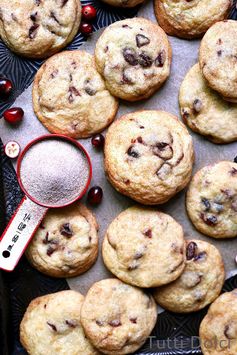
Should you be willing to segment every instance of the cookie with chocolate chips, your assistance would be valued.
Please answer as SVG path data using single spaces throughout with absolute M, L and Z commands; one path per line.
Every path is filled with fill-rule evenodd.
M 213 165 L 207 166 L 198 171 L 193 178 L 189 187 L 186 198 L 186 204 L 188 215 L 195 227 L 202 233 L 214 238 L 232 238 L 237 236 L 237 164 L 229 161 L 222 161 Z
M 27 258 L 33 267 L 46 274 L 55 277 L 70 277 L 79 275 L 88 270 L 94 263 L 97 257 L 98 251 L 98 239 L 97 232 L 98 226 L 94 216 L 84 205 L 76 203 L 76 204 L 64 208 L 49 210 L 28 247 L 26 251 Z
M 91 287 L 86 296 L 81 311 L 81 322 L 87 337 L 96 348 L 105 354 L 116 355 L 129 354 L 134 352 L 144 344 L 156 323 L 157 315 L 156 306 L 152 296 L 138 288 L 126 284 L 117 279 L 106 279 L 96 283 Z
M 202 73 L 198 64 L 195 64 L 186 75 L 181 85 L 179 95 L 179 101 L 181 114 L 184 121 L 192 130 L 205 136 L 206 138 L 215 143 L 227 143 L 237 140 L 237 104 L 228 102 L 221 97 L 218 93 L 209 87 Z
M 75 51 L 65 51 L 50 58 L 44 63 L 35 76 L 33 87 L 33 107 L 36 115 L 45 127 L 52 133 L 64 134 L 74 138 L 85 138 L 101 131 L 112 122 L 116 114 L 118 107 L 118 102 L 108 91 L 102 78 L 96 69 L 94 59 L 92 55 L 84 51 L 77 50 Z
M 99 355 L 99 353 L 90 343 L 86 337 L 82 328 L 80 312 L 84 297 L 78 292 L 67 290 L 39 297 L 33 300 L 28 307 L 20 324 L 20 341 L 29 354 L 40 355 L 48 354 L 53 355 L 62 354 L 79 355 L 77 354 L 90 355 Z
M 183 38 L 191 39 L 201 37 L 215 22 L 227 19 L 231 6 L 231 0 L 158 0 L 154 0 L 154 9 L 156 17 L 160 26 L 164 29 L 167 34 Z
M 170 67 L 172 54 L 170 45 L 167 37 L 164 31 L 156 24 L 144 18 L 133 18 L 117 22 L 107 27 L 98 40 L 96 45 L 95 54 L 96 63 L 98 70 L 105 80 L 108 90 L 115 96 L 130 101 L 135 101 L 150 97 L 163 84 L 170 74 Z
M 131 113 L 125 115 L 113 123 L 107 132 L 105 144 L 105 168 L 109 180 L 116 189 L 123 194 L 141 203 L 149 205 L 161 204 L 167 201 L 179 191 L 183 189 L 190 180 L 194 158 L 192 139 L 184 125 L 173 115 L 163 111 L 145 110 Z
M 22 56 L 33 58 L 46 58 L 59 51 L 72 41 L 76 34 L 79 28 L 81 17 L 81 7 L 80 0 L 23 0 L 1 0 L 0 5 L 0 37 L 9 48 L 14 52 Z
M 181 276 L 173 282 L 167 285 L 157 288 L 154 292 L 154 297 L 158 304 L 170 311 L 177 313 L 187 313 L 200 310 L 212 302 L 219 296 L 225 279 L 225 272 L 222 258 L 217 248 L 211 244 L 200 240 L 186 241 L 186 266 Z
M 237 44 L 236 40 L 237 30 L 237 22 L 234 20 L 228 20 L 224 21 L 218 22 L 209 29 L 203 38 L 200 45 L 199 58 L 200 68 L 210 87 L 218 92 L 226 101 L 237 102 L 237 73 L 236 69 L 237 61 Z
M 171 282 L 178 278 L 182 272 L 185 265 L 185 246 L 182 227 L 169 215 L 154 210 L 141 207 L 133 207 L 127 209 L 117 216 L 108 228 L 104 239 L 102 251 L 105 264 L 110 271 L 121 280 L 129 284 L 141 287 L 157 287 Z
M 237 315 L 237 289 L 232 290 L 234 291 L 223 293 L 210 307 L 207 314 L 202 321 L 200 327 L 199 333 L 200 337 L 201 347 L 203 355 L 237 355 L 237 321 L 236 323 Z

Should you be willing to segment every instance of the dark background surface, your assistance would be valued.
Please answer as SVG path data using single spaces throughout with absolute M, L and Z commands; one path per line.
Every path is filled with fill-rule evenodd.
M 69 288 L 65 279 L 54 279 L 41 274 L 30 266 L 24 256 L 13 273 L 0 272 L 0 355 L 21 355 L 26 354 L 19 341 L 19 324 L 27 307 L 31 300 L 38 296 L 59 291 Z M 200 322 L 206 313 L 206 309 L 196 313 L 187 315 L 179 315 L 168 312 L 163 312 L 159 317 L 155 328 L 152 334 L 153 338 L 149 339 L 143 348 L 135 354 L 161 354 L 165 355 L 178 354 L 201 354 L 199 343 L 197 338 Z M 0 41 L 0 75 L 10 79 L 14 85 L 14 92 L 8 101 L 0 102 L 0 115 L 13 103 L 17 96 L 27 88 L 31 83 L 37 70 L 43 62 L 39 60 L 31 60 L 21 58 L 9 51 L 4 44 Z M 9 159 L 4 155 L 2 142 L 0 141 L 1 154 L 0 155 L 0 234 L 1 234 L 7 222 L 14 212 L 22 197 L 22 193 L 17 182 L 15 172 Z M 97 1 L 86 1 L 82 0 L 82 5 L 91 4 L 97 8 L 97 18 L 93 26 L 95 31 L 115 21 L 128 17 L 132 17 L 136 15 L 138 8 L 126 10 L 112 8 Z M 233 277 L 227 280 L 222 291 L 229 291 L 237 287 L 237 277 Z M 68 49 L 76 49 L 87 39 L 80 34 L 78 34 Z M 237 19 L 236 0 L 235 0 L 230 18 Z

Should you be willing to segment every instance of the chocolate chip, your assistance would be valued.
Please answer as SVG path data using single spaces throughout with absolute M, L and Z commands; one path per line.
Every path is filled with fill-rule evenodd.
M 145 127 L 141 125 L 139 127 L 140 129 L 144 129 Z
M 205 207 L 205 211 L 209 211 L 211 207 L 210 201 L 206 198 L 202 198 L 201 201 L 202 203 Z
M 166 59 L 166 54 L 164 50 L 162 50 L 158 55 L 155 60 L 155 66 L 158 67 L 163 67 Z
M 48 256 L 50 256 L 58 249 L 56 248 L 52 248 L 54 247 L 50 246 L 47 248 L 47 252 L 46 252 Z
M 207 254 L 204 250 L 203 252 L 201 252 L 194 257 L 194 261 L 197 261 L 202 260 L 206 258 Z
M 50 13 L 50 17 L 56 22 L 60 25 L 60 23 L 55 14 L 52 10 Z
M 61 5 L 61 7 L 64 7 L 68 1 L 69 0 L 62 0 Z
M 193 103 L 193 108 L 196 113 L 199 113 L 202 109 L 203 105 L 201 100 L 199 99 L 195 99 Z
M 74 100 L 73 95 L 77 96 L 81 96 L 79 91 L 73 86 L 70 86 L 69 89 L 69 95 L 68 99 L 71 104 Z
M 56 332 L 57 332 L 57 329 L 55 325 L 49 322 L 46 323 L 51 327 L 51 329 Z
M 113 327 L 118 327 L 122 325 L 119 319 L 115 319 L 113 321 L 112 319 L 109 323 L 108 321 L 108 324 Z
M 70 223 L 67 223 L 63 224 L 60 228 L 60 233 L 64 236 L 70 238 L 72 235 L 73 237 L 73 230 L 71 228 Z
M 85 87 L 85 92 L 90 96 L 94 96 L 96 94 L 96 90 L 95 90 L 90 87 Z
M 150 43 L 150 39 L 142 34 L 138 34 L 137 36 L 136 34 L 136 44 L 138 48 L 139 48 L 146 45 Z
M 36 22 L 37 18 L 37 14 L 38 14 L 36 11 L 35 13 L 30 15 L 30 19 L 34 22 Z
M 143 52 L 139 55 L 138 59 L 138 63 L 144 68 L 147 68 L 151 66 L 153 62 L 152 58 L 149 55 L 144 52 Z
M 65 323 L 71 328 L 76 328 L 77 324 L 78 323 L 74 320 L 65 320 Z
M 99 326 L 103 326 L 104 324 L 104 322 L 99 320 L 96 320 L 96 324 Z
M 37 29 L 39 28 L 39 25 L 35 23 L 30 27 L 29 32 L 29 37 L 30 39 L 34 39 L 35 38 L 37 33 Z
M 135 318 L 131 317 L 130 319 L 129 317 L 130 322 L 134 324 L 137 324 L 137 318 Z
M 152 229 L 148 229 L 142 233 L 144 234 L 144 235 L 149 238 L 152 238 Z
M 134 158 L 138 158 L 140 157 L 139 153 L 135 150 L 134 146 L 130 146 L 128 150 L 127 149 L 127 154 L 132 157 Z
M 49 234 L 48 232 L 47 232 L 44 239 L 43 240 L 43 244 L 48 244 L 49 242 L 49 238 L 48 240 Z
M 133 48 L 129 48 L 127 47 L 123 49 L 123 56 L 126 62 L 133 66 L 137 65 L 138 63 L 137 55 L 135 50 Z
M 44 304 L 44 309 L 48 308 L 47 307 L 47 304 Z
M 222 50 L 218 50 L 217 53 L 217 54 L 219 58 L 222 54 Z
M 207 225 L 211 226 L 215 226 L 218 222 L 217 217 L 213 215 L 207 215 L 203 213 L 202 212 L 200 216 L 201 218 Z
M 185 121 L 189 118 L 190 114 L 186 111 L 182 109 L 182 116 Z
M 233 177 L 234 176 L 237 174 L 237 169 L 233 167 L 232 168 L 230 171 L 230 173 Z
M 194 242 L 190 242 L 187 246 L 186 252 L 186 256 L 187 260 L 190 260 L 194 258 L 196 253 L 197 248 L 197 244 Z
M 125 179 L 125 184 L 128 185 L 130 184 L 130 180 L 128 178 L 126 181 Z

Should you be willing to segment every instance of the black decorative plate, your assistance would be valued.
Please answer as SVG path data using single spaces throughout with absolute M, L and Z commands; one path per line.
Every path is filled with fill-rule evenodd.
M 22 258 L 15 271 L 11 273 L 0 273 L 0 354 L 5 355 L 21 355 L 26 354 L 19 341 L 19 325 L 25 311 L 30 301 L 36 297 L 42 295 L 55 292 L 69 288 L 65 279 L 54 279 L 41 274 L 30 266 L 25 258 Z M 142 349 L 137 352 L 137 355 L 148 354 L 152 355 L 159 354 L 165 355 L 186 354 L 201 354 L 200 346 L 198 337 L 199 325 L 207 310 L 202 311 L 187 315 L 179 315 L 168 312 L 164 312 L 159 315 L 158 321 L 153 332 Z M 31 60 L 22 58 L 17 56 L 7 49 L 4 44 L 0 41 L 0 75 L 7 77 L 13 82 L 15 87 L 14 94 L 8 101 L 0 103 L 0 114 L 13 103 L 17 96 L 25 90 L 31 83 L 37 70 L 43 62 L 39 60 Z M 4 154 L 3 150 L 3 146 L 0 140 L 0 235 L 22 198 L 22 193 L 18 185 L 14 169 L 11 163 Z M 90 1 L 82 0 L 82 5 L 91 4 L 97 8 L 97 17 L 96 21 L 93 25 L 94 31 L 106 26 L 115 21 L 128 17 L 132 17 L 137 14 L 138 8 L 123 10 L 110 7 L 97 0 Z M 67 49 L 76 49 L 87 40 L 79 33 Z M 223 291 L 229 291 L 237 287 L 237 275 L 226 281 L 224 286 Z M 234 0 L 231 16 L 232 19 L 237 19 L 236 0 Z

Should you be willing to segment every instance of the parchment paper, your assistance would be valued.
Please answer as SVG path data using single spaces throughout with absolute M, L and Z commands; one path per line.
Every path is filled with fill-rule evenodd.
M 181 82 L 189 68 L 197 62 L 199 44 L 199 40 L 188 41 L 170 37 L 173 53 L 172 68 L 170 77 L 164 86 L 153 96 L 150 99 L 136 103 L 120 102 L 120 107 L 117 117 L 129 112 L 141 109 L 160 109 L 168 111 L 180 117 L 178 103 L 178 93 Z M 92 159 L 93 169 L 93 174 L 92 185 L 99 185 L 103 188 L 104 194 L 104 198 L 101 205 L 93 209 L 99 223 L 100 227 L 99 235 L 101 244 L 106 229 L 111 221 L 124 209 L 134 204 L 133 201 L 116 192 L 106 179 L 103 168 L 103 153 L 94 151 L 89 139 L 81 141 L 89 153 Z M 237 252 L 237 239 L 221 240 L 206 237 L 195 230 L 188 218 L 185 211 L 185 191 L 180 193 L 168 203 L 157 207 L 159 209 L 171 215 L 183 226 L 186 238 L 196 238 L 206 240 L 217 246 L 223 255 L 228 276 L 237 272 L 235 261 L 235 256 Z M 25 117 L 19 128 L 11 128 L 4 120 L 0 120 L 0 134 L 4 143 L 10 140 L 17 140 L 23 149 L 30 140 L 48 132 L 37 119 L 33 113 L 31 95 L 31 86 L 15 101 L 14 106 L 19 106 L 23 108 L 25 112 Z M 208 141 L 204 138 L 190 131 L 193 138 L 196 155 L 196 159 L 194 169 L 194 173 L 202 167 L 219 160 L 233 160 L 237 153 L 237 143 L 225 145 L 216 145 Z M 70 287 L 79 291 L 85 294 L 90 286 L 96 281 L 111 276 L 111 275 L 104 267 L 100 252 L 97 262 L 89 271 L 82 275 L 68 280 Z M 157 22 L 153 13 L 153 6 L 151 2 L 144 5 L 140 11 L 138 16 L 142 16 Z M 97 39 L 102 31 L 99 31 L 91 36 L 87 43 L 78 49 L 84 49 L 92 53 Z

